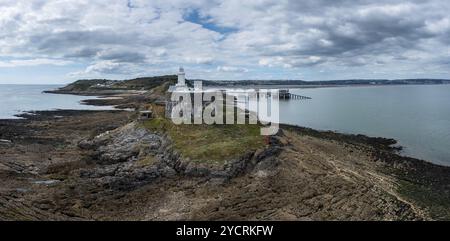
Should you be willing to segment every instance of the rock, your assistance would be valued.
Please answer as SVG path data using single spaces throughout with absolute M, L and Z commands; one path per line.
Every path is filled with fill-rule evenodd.
M 112 164 L 131 160 L 135 160 L 140 156 L 145 156 L 151 153 L 155 153 L 161 145 L 161 140 L 160 136 L 151 133 L 146 129 L 142 127 L 138 127 L 136 123 L 130 123 L 130 124 L 110 132 L 98 136 L 91 140 L 84 140 L 79 143 L 79 147 L 81 148 L 94 150 L 93 154 L 94 158 L 102 164 Z
M 12 145 L 12 141 L 11 140 L 1 139 L 0 140 L 0 145 L 7 146 L 11 146 Z
M 48 185 L 46 186 L 50 185 L 60 182 L 60 180 L 40 180 L 38 181 L 33 181 L 34 184 L 39 184 Z
M 258 168 L 262 169 L 273 167 L 272 161 L 267 161 L 266 159 L 272 158 L 278 154 L 279 150 L 280 141 L 275 140 L 273 144 L 266 148 L 256 152 L 250 151 L 241 156 L 239 159 L 226 161 L 225 164 L 209 163 L 198 163 L 187 158 L 184 158 L 174 149 L 170 140 L 167 136 L 151 132 L 136 123 L 131 123 L 120 128 L 100 134 L 90 140 L 84 140 L 78 143 L 79 148 L 90 150 L 95 163 L 100 164 L 93 168 L 83 169 L 79 171 L 79 176 L 92 181 L 108 189 L 119 190 L 131 190 L 151 182 L 157 178 L 165 177 L 169 177 L 177 175 L 191 177 L 207 178 L 207 180 L 217 180 L 212 183 L 223 183 L 232 178 L 243 174 L 252 170 L 261 162 Z M 137 160 L 143 160 L 150 157 L 153 161 L 149 164 L 143 165 Z
M 198 167 L 194 165 L 190 164 L 189 163 L 184 172 L 184 175 L 195 177 L 204 177 L 209 175 L 210 174 L 210 170 L 208 168 L 204 167 Z

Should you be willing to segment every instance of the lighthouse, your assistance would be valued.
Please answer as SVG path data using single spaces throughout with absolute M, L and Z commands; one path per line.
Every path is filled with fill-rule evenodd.
M 179 68 L 178 77 L 178 84 L 177 82 L 176 86 L 184 87 L 185 85 L 185 73 L 183 67 L 181 67 Z

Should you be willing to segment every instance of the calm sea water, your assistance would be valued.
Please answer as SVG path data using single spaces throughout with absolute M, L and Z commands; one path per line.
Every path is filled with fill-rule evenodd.
M 280 101 L 280 122 L 287 123 L 324 130 L 332 130 L 345 133 L 362 134 L 377 137 L 395 138 L 404 148 L 403 154 L 431 161 L 435 163 L 450 166 L 450 85 L 421 85 L 419 86 L 388 86 L 366 87 L 349 87 L 302 89 L 292 89 L 291 92 L 312 97 L 312 100 L 301 100 Z
M 13 115 L 19 114 L 25 111 L 38 110 L 69 109 L 78 109 L 97 110 L 112 109 L 112 107 L 101 107 L 82 105 L 80 102 L 87 99 L 91 99 L 94 97 L 87 97 L 71 95 L 47 94 L 42 93 L 41 91 L 55 89 L 61 86 L 55 85 L 0 85 L 0 119 L 11 119 L 18 118 Z

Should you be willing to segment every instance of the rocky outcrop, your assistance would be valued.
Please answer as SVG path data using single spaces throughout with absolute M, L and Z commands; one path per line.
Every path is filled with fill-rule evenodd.
M 160 151 L 160 158 L 166 165 L 172 168 L 180 175 L 192 177 L 196 177 L 219 178 L 227 180 L 245 173 L 253 169 L 256 165 L 264 160 L 273 159 L 276 157 L 281 150 L 281 143 L 277 143 L 256 151 L 250 150 L 242 155 L 238 159 L 228 160 L 221 164 L 210 162 L 212 163 L 204 162 L 200 163 L 195 161 L 183 158 L 176 150 L 174 150 L 169 139 L 164 137 Z
M 162 137 L 150 132 L 135 122 L 114 130 L 103 133 L 89 140 L 84 140 L 79 143 L 79 147 L 86 150 L 90 150 L 90 156 L 92 161 L 99 164 L 94 168 L 80 170 L 79 177 L 91 179 L 97 183 L 108 188 L 121 189 L 131 189 L 145 184 L 156 178 L 175 174 L 175 172 L 170 168 L 157 161 L 152 161 L 144 162 L 145 159 L 153 159 L 156 154 L 160 151 Z
M 93 162 L 98 164 L 96 168 L 82 169 L 79 174 L 81 178 L 89 178 L 102 185 L 109 188 L 120 189 L 132 189 L 148 183 L 157 178 L 174 176 L 175 175 L 193 177 L 201 177 L 209 179 L 219 179 L 225 181 L 249 171 L 264 160 L 269 161 L 274 161 L 276 156 L 280 150 L 280 142 L 261 150 L 244 153 L 240 158 L 233 160 L 228 160 L 221 164 L 204 162 L 200 163 L 193 160 L 186 159 L 175 150 L 170 139 L 163 134 L 151 132 L 136 122 L 134 122 L 115 130 L 106 132 L 88 140 L 84 140 L 79 143 L 80 148 L 90 151 L 90 156 Z
M 161 137 L 148 131 L 134 122 L 114 130 L 103 133 L 90 140 L 84 140 L 79 143 L 79 146 L 84 149 L 89 149 L 94 150 L 93 156 L 96 161 L 101 164 L 112 164 L 136 160 L 143 156 L 156 152 L 161 145 Z
M 283 133 L 270 139 L 269 147 L 254 152 L 242 153 L 242 157 L 219 164 L 198 162 L 184 158 L 173 148 L 169 138 L 161 134 L 148 131 L 137 123 L 125 126 L 132 118 L 129 112 L 104 111 L 45 111 L 22 120 L 0 121 L 1 139 L 12 141 L 0 144 L 0 220 L 206 220 L 408 220 L 427 219 L 428 208 L 432 208 L 433 219 L 449 219 L 448 196 L 450 169 L 399 156 L 392 152 L 387 141 L 286 126 L 282 127 Z

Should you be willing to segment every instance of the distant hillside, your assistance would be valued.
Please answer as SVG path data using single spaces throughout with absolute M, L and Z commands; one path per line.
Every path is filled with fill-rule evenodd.
M 285 85 L 308 86 L 328 86 L 351 85 L 400 85 L 423 84 L 450 84 L 450 79 L 397 79 L 393 80 L 383 79 L 351 79 L 349 80 L 340 80 L 318 81 L 291 80 L 238 80 L 240 81 L 222 80 L 215 81 L 207 80 L 203 80 L 203 85 L 208 86 L 241 86 L 264 85 Z
M 149 90 L 159 86 L 163 86 L 166 89 L 177 82 L 177 75 L 167 75 L 163 76 L 145 77 L 126 80 L 112 80 L 100 79 L 80 80 L 54 91 L 46 91 L 52 93 L 79 94 L 85 95 L 98 94 L 113 94 L 125 90 Z M 373 85 L 396 85 L 429 84 L 450 84 L 450 79 L 398 79 L 394 80 L 380 79 L 352 79 L 350 80 L 311 81 L 297 80 L 241 80 L 237 81 L 227 80 L 219 80 L 215 81 L 211 80 L 202 80 L 204 86 L 221 86 L 225 87 L 252 86 L 263 85 L 268 86 L 272 85 L 285 86 L 310 87 L 331 86 L 344 86 Z M 187 86 L 193 86 L 193 82 L 197 80 L 186 80 Z
M 61 91 L 87 91 L 92 88 L 100 87 L 105 86 L 109 86 L 113 85 L 118 82 L 117 81 L 102 79 L 87 79 L 83 80 L 79 80 L 66 86 L 59 89 Z
M 210 86 L 237 86 L 248 85 L 246 86 L 253 85 L 306 85 L 310 82 L 307 81 L 299 80 L 240 80 L 236 81 L 232 80 L 216 80 L 218 81 L 210 80 L 201 80 L 203 83 L 203 85 Z M 195 81 L 196 80 L 191 80 L 191 82 Z
M 113 87 L 118 88 L 132 89 L 139 90 L 146 90 L 154 88 L 166 82 L 170 83 L 171 84 L 175 84 L 177 80 L 177 76 L 175 75 L 164 75 L 166 76 L 145 77 L 121 81 L 114 84 Z
M 100 94 L 104 95 L 113 94 L 126 90 L 147 90 L 152 89 L 159 86 L 166 86 L 165 89 L 169 85 L 175 84 L 177 80 L 177 75 L 167 75 L 165 76 L 145 77 L 126 80 L 117 80 L 95 79 L 91 79 L 79 80 L 64 87 L 54 90 L 44 91 L 50 93 L 72 94 L 89 95 L 93 95 Z

